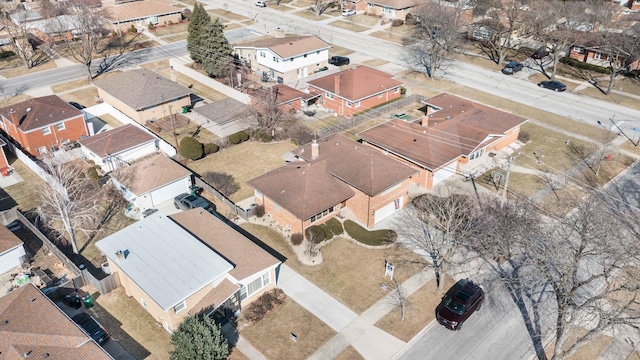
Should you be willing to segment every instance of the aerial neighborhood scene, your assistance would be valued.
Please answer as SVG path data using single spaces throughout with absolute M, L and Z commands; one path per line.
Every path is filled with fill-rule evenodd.
M 0 3 L 0 344 L 0 359 L 306 359 L 439 360 L 443 359 L 640 360 L 640 42 L 640 0 L 11 0 Z

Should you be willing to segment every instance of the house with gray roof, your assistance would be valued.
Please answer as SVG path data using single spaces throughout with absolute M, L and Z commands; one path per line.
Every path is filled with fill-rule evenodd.
M 182 111 L 183 107 L 191 105 L 191 90 L 148 69 L 137 69 L 118 73 L 98 79 L 93 82 L 98 89 L 98 96 L 103 100 L 137 122 L 144 125 L 148 121 L 154 121 Z
M 205 128 L 219 137 L 223 138 L 247 128 L 250 121 L 254 114 L 250 106 L 231 98 L 227 98 L 203 106 L 197 107 L 193 109 L 197 116 L 206 121 Z
M 223 221 L 203 209 L 197 208 L 170 216 L 157 212 L 99 241 L 96 245 L 108 259 L 110 269 L 117 274 L 127 295 L 133 298 L 170 332 L 177 328 L 186 316 L 197 313 L 229 315 L 236 314 L 241 308 L 266 291 L 273 288 L 276 282 L 275 271 L 281 262 Z
M 4 274 L 12 269 L 21 265 L 27 257 L 24 247 L 23 241 L 19 238 L 5 226 L 0 226 L 0 274 Z
M 138 126 L 131 124 L 127 124 L 78 141 L 84 154 L 88 159 L 92 160 L 106 172 L 110 172 L 120 167 L 125 166 L 136 160 L 152 154 L 156 152 L 158 139 L 149 132 L 142 129 Z

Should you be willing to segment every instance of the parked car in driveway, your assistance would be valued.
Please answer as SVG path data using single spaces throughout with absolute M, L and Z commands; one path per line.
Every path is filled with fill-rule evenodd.
M 347 57 L 341 56 L 332 56 L 328 61 L 328 63 L 334 65 L 334 66 L 338 66 L 349 65 L 350 61 L 351 60 Z
M 264 8 L 265 6 L 266 8 L 266 2 L 264 1 L 256 1 L 255 4 L 255 6 Z
M 356 10 L 352 9 L 346 9 L 342 11 L 342 16 L 349 17 L 347 16 L 352 16 L 356 15 Z
M 179 195 L 174 198 L 174 205 L 177 209 L 188 210 L 200 207 L 213 214 L 215 211 L 215 206 L 201 196 L 185 193 L 184 193 Z
M 523 64 L 516 62 L 509 62 L 502 70 L 502 74 L 512 75 L 519 71 L 523 70 Z
M 72 317 L 72 320 L 77 324 L 95 341 L 100 345 L 104 344 L 108 341 L 110 337 L 107 331 L 90 315 L 86 313 L 82 312 L 77 314 Z
M 542 49 L 534 52 L 531 56 L 531 58 L 539 60 L 549 55 L 549 52 L 546 50 L 542 50 Z
M 480 286 L 467 279 L 460 280 L 449 289 L 436 309 L 436 317 L 439 323 L 450 330 L 460 330 L 464 322 L 477 310 L 479 310 L 485 298 L 484 291 Z
M 537 84 L 539 85 L 537 86 L 545 88 L 558 92 L 562 92 L 566 90 L 566 85 L 561 82 L 557 81 L 543 81 Z

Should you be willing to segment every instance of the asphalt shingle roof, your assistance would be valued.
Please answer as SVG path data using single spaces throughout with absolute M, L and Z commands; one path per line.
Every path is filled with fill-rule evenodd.
M 117 169 L 111 173 L 111 176 L 117 180 L 133 193 L 138 195 L 144 194 L 168 184 L 191 175 L 191 172 L 163 154 L 160 153 L 141 160 L 135 163 L 130 166 Z
M 140 145 L 154 140 L 155 137 L 134 125 L 128 124 L 101 133 L 78 141 L 77 142 L 102 158 L 108 154 L 113 155 Z
M 74 107 L 55 95 L 50 95 L 31 99 L 15 104 L 0 108 L 0 114 L 11 122 L 11 111 L 15 112 L 15 115 L 19 121 L 18 127 L 21 131 L 26 132 L 57 123 L 66 120 L 80 116 L 84 116 L 83 112 Z

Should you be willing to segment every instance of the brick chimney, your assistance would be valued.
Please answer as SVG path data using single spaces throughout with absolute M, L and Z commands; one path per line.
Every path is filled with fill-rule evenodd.
M 341 78 L 342 77 L 341 75 L 337 75 L 336 77 L 335 75 L 334 92 L 337 96 L 338 95 L 340 94 L 340 90 Z
M 312 141 L 311 148 L 311 159 L 313 160 L 317 159 L 317 158 L 319 154 L 319 145 L 315 139 Z

